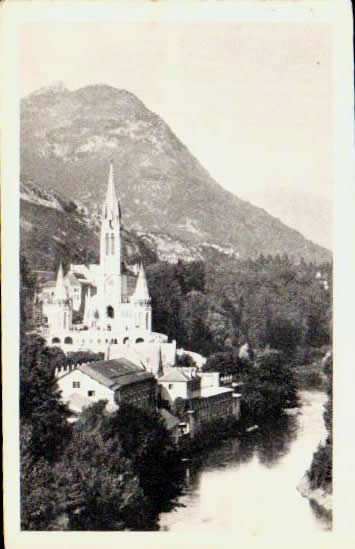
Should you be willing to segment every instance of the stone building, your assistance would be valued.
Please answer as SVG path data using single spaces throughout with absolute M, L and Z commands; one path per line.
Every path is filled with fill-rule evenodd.
M 113 167 L 111 163 L 105 200 L 103 205 L 100 238 L 100 264 L 72 265 L 65 275 L 60 264 L 55 282 L 49 280 L 42 286 L 38 300 L 41 304 L 41 316 L 43 323 L 43 333 L 49 345 L 58 345 L 66 352 L 81 351 L 104 352 L 107 358 L 112 358 L 124 356 L 134 362 L 138 359 L 150 372 L 157 373 L 161 354 L 164 367 L 175 363 L 176 351 L 176 341 L 169 342 L 167 336 L 152 331 L 152 312 L 150 295 L 143 265 L 139 265 L 130 272 L 122 272 L 121 235 L 121 211 L 114 183 Z M 81 316 L 81 322 L 73 322 L 73 317 Z
M 111 412 L 117 410 L 122 403 L 127 403 L 139 407 L 154 410 L 156 409 L 156 378 L 149 372 L 123 357 L 118 359 L 108 360 L 80 364 L 76 366 L 69 366 L 57 369 L 56 374 L 58 386 L 62 393 L 62 399 L 74 413 L 79 413 L 85 407 L 100 400 L 107 400 L 106 409 Z
M 158 381 L 160 390 L 159 394 L 162 405 L 172 410 L 189 424 L 189 430 L 192 435 L 201 427 L 203 423 L 207 423 L 212 420 L 225 418 L 232 416 L 239 418 L 240 414 L 240 394 L 235 392 L 230 388 L 220 386 L 218 372 L 209 372 L 205 373 L 193 368 L 177 367 L 173 367 L 168 369 L 163 376 L 159 377 Z

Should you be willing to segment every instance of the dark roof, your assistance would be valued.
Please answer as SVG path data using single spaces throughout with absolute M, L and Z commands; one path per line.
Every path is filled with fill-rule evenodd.
M 78 369 L 103 385 L 112 389 L 115 390 L 122 386 L 132 384 L 149 379 L 155 379 L 153 375 L 134 363 L 123 357 L 118 359 L 106 360 L 79 365 Z

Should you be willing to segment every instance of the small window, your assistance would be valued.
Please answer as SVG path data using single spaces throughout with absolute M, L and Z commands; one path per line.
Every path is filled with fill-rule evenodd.
M 168 387 L 170 389 L 174 388 L 173 387 L 173 384 L 169 384 Z
M 72 383 L 73 388 L 80 388 L 80 382 L 76 381 L 73 381 L 73 385 Z
M 95 391 L 93 390 L 89 390 L 88 392 L 88 396 L 91 397 L 95 396 Z

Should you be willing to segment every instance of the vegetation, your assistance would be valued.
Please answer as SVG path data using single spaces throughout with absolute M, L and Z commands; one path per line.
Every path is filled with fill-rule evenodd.
M 330 354 L 323 365 L 323 367 L 328 379 L 328 398 L 325 405 L 323 417 L 327 431 L 327 437 L 325 443 L 320 443 L 316 451 L 313 455 L 311 466 L 307 473 L 311 489 L 322 488 L 326 493 L 331 493 L 332 489 L 332 456 L 333 442 L 332 425 L 333 403 L 332 378 L 332 358 Z
M 242 416 L 257 424 L 278 418 L 282 413 L 284 409 L 298 406 L 297 387 L 292 367 L 288 365 L 285 357 L 280 351 L 268 349 L 257 354 L 254 364 L 246 373 L 244 377 L 244 383 L 242 405 Z
M 192 356 L 186 353 L 182 353 L 184 354 L 178 355 L 176 357 L 176 364 L 174 364 L 178 367 L 188 367 L 195 368 L 197 367 L 196 363 L 192 357 Z
M 273 258 L 260 256 L 257 260 L 227 262 L 221 266 L 200 262 L 170 264 L 161 262 L 148 265 L 147 273 L 153 308 L 153 329 L 167 333 L 180 346 L 207 356 L 219 352 L 231 351 L 247 340 L 252 348 L 264 349 L 267 345 L 286 354 L 289 360 L 297 364 L 310 364 L 318 348 L 331 345 L 331 265 L 293 264 L 286 256 Z M 320 269 L 329 283 L 328 290 L 315 276 Z
M 119 413 L 110 415 L 104 412 L 104 403 L 98 403 L 86 410 L 75 424 L 68 423 L 68 410 L 61 402 L 54 374 L 56 366 L 69 362 L 103 358 L 96 354 L 74 354 L 66 358 L 59 348 L 47 348 L 41 338 L 26 335 L 31 329 L 29 305 L 36 285 L 26 260 L 21 258 L 21 325 L 22 331 L 20 360 L 21 468 L 21 523 L 23 529 L 36 530 L 64 529 L 79 530 L 155 529 L 158 513 L 172 505 L 180 489 L 179 455 L 158 415 L 123 406 Z M 284 409 L 297 405 L 297 387 L 304 382 L 318 386 L 319 376 L 324 377 L 315 364 L 331 343 L 331 287 L 327 290 L 315 276 L 320 267 L 303 263 L 299 265 L 292 264 L 286 256 L 226 263 L 222 266 L 200 262 L 168 264 L 149 256 L 147 272 L 152 301 L 154 330 L 166 333 L 180 346 L 207 356 L 204 371 L 218 371 L 223 374 L 238 373 L 238 380 L 243 381 L 242 414 L 247 423 L 259 423 L 278 418 Z M 311 486 L 331 486 L 331 389 L 329 389 L 329 402 L 325 411 L 329 439 L 316 452 L 309 473 Z M 185 452 L 196 452 L 218 444 L 235 430 L 235 419 L 205 426 Z M 178 358 L 180 365 L 195 366 L 193 359 L 186 354 Z M 320 268 L 330 283 L 331 266 L 327 264 Z M 332 367 L 329 361 L 323 366 L 330 384 Z M 249 350 L 240 355 L 240 346 L 249 343 Z
M 163 423 L 157 414 L 125 406 L 120 409 L 120 413 L 111 415 L 104 412 L 105 402 L 100 401 L 87 409 L 75 424 L 68 423 L 69 412 L 61 402 L 54 373 L 58 361 L 63 361 L 60 349 L 49 349 L 40 338 L 24 337 L 21 346 L 20 379 L 21 521 L 22 530 L 51 530 L 56 529 L 89 530 L 155 529 L 159 512 L 173 505 L 174 499 L 179 493 L 180 477 L 178 454 Z

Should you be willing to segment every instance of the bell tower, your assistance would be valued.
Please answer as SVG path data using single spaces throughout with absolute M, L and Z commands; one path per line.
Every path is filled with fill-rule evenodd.
M 115 317 L 116 308 L 121 302 L 121 250 L 120 227 L 121 216 L 120 207 L 117 196 L 114 181 L 113 165 L 111 161 L 110 167 L 106 197 L 102 210 L 102 220 L 100 242 L 100 247 L 101 287 L 101 294 L 102 304 L 105 308 L 107 315 L 111 318 Z

